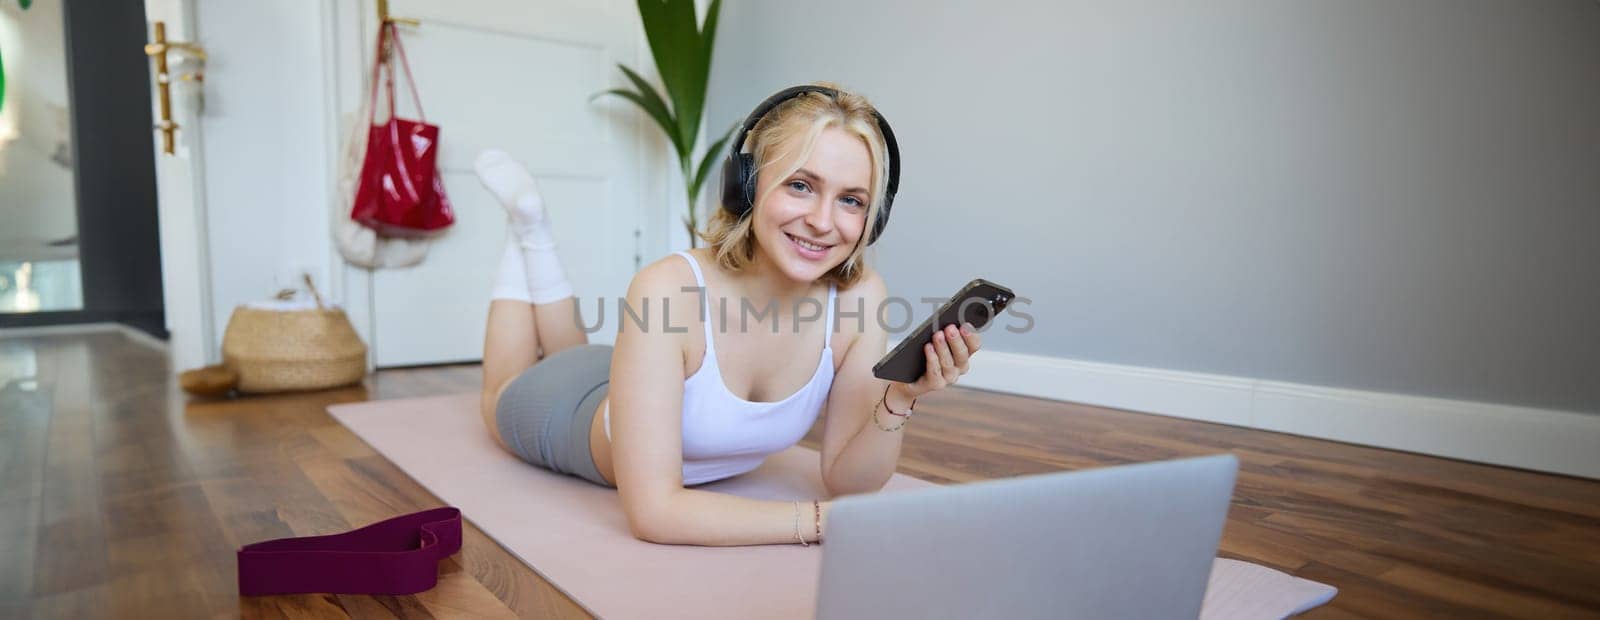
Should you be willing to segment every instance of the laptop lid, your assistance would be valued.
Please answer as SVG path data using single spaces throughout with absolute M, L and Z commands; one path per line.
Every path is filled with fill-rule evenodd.
M 829 514 L 816 608 L 818 618 L 1196 618 L 1199 614 L 1234 486 L 1237 458 L 1223 455 L 1019 477 L 884 494 L 855 495 L 838 498 Z

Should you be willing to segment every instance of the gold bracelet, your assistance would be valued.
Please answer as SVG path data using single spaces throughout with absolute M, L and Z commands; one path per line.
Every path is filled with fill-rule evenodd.
M 822 534 L 820 524 L 820 505 L 818 501 L 814 499 L 813 503 L 816 521 L 815 522 L 816 531 L 814 540 L 820 542 Z
M 803 546 L 811 546 L 803 538 L 800 533 L 799 521 L 800 515 L 799 501 L 793 502 L 795 513 L 795 529 L 796 537 Z
M 917 399 L 913 398 L 912 403 L 908 405 L 906 413 L 898 413 L 887 407 L 886 399 L 888 391 L 892 388 L 892 383 L 885 386 L 884 394 L 880 398 L 883 402 L 885 410 L 890 414 L 904 418 L 908 417 L 914 413 L 914 407 Z
M 883 426 L 879 420 L 878 413 L 879 405 L 885 405 L 883 400 L 881 399 L 875 406 L 872 415 L 872 420 L 877 428 L 884 431 L 893 432 L 901 430 L 910 419 L 909 415 L 902 419 L 898 426 L 891 428 L 887 428 Z

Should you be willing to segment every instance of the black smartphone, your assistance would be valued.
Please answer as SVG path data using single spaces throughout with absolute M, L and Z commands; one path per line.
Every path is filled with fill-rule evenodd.
M 877 378 L 912 384 L 920 379 L 926 370 L 926 360 L 922 346 L 932 342 L 935 331 L 951 324 L 970 323 L 974 329 L 982 329 L 987 323 L 1000 314 L 1015 296 L 1011 289 L 978 277 L 968 283 L 885 356 L 872 369 Z

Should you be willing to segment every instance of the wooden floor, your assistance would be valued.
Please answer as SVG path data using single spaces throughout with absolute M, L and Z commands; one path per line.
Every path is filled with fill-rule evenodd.
M 329 417 L 323 409 L 333 403 L 476 391 L 476 365 L 379 372 L 362 386 L 317 393 L 191 403 L 177 390 L 164 355 L 115 333 L 0 339 L 0 617 L 416 616 L 586 617 L 582 610 L 469 524 L 462 553 L 442 563 L 440 586 L 419 596 L 236 596 L 235 549 L 243 544 L 278 537 L 334 533 L 442 503 Z M 950 483 L 1224 452 L 1239 455 L 1241 469 L 1220 555 L 1253 561 L 1339 587 L 1333 602 L 1306 615 L 1311 618 L 1386 617 L 1600 617 L 1600 482 L 1526 472 L 1232 427 L 952 387 L 919 401 L 919 417 L 909 425 L 900 472 L 937 482 Z M 819 448 L 820 422 L 803 444 Z

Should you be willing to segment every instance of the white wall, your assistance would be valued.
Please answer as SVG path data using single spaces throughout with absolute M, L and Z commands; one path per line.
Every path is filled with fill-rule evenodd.
M 324 78 L 331 53 L 323 33 L 328 7 L 318 0 L 286 0 L 270 2 L 234 2 L 227 0 L 196 1 L 197 38 L 208 51 L 203 118 L 204 198 L 211 263 L 209 270 L 215 337 L 219 345 L 229 317 L 237 304 L 268 299 L 281 288 L 299 286 L 299 273 L 309 272 L 322 288 L 328 289 L 335 263 L 327 225 L 334 166 L 327 144 L 332 127 Z M 220 359 L 220 351 L 209 351 L 212 360 Z
M 210 259 L 209 282 L 215 341 L 219 346 L 230 314 L 237 304 L 269 298 L 278 288 L 299 287 L 299 273 L 311 272 L 327 300 L 345 307 L 360 336 L 373 344 L 374 312 L 370 272 L 347 265 L 331 242 L 330 222 L 347 210 L 335 188 L 347 123 L 363 121 L 352 114 L 366 93 L 358 87 L 369 68 L 363 60 L 369 52 L 373 3 L 306 0 L 240 3 L 229 0 L 196 0 L 197 36 L 210 55 L 206 71 L 203 138 L 205 211 Z M 681 209 L 681 186 L 673 187 L 675 168 L 663 138 L 634 181 L 650 206 L 640 244 L 646 260 L 688 244 L 674 227 Z M 648 78 L 655 74 L 639 29 L 639 55 L 630 64 Z M 608 0 L 605 10 L 637 20 L 636 9 L 626 0 Z M 207 351 L 210 361 L 220 360 L 220 350 Z M 638 127 L 637 131 L 656 132 L 653 127 Z

